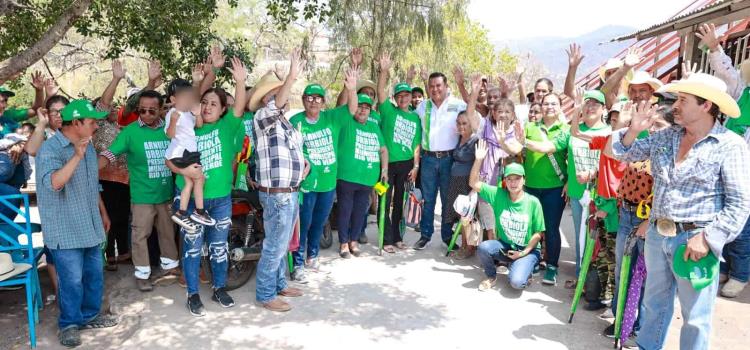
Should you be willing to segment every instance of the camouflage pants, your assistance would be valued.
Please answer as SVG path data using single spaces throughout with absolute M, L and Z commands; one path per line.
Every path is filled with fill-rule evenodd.
M 598 273 L 601 286 L 601 300 L 612 300 L 614 291 L 615 271 L 616 262 L 615 257 L 615 253 L 616 237 L 615 233 L 605 233 L 604 230 L 601 230 L 598 238 L 600 246 L 595 264 Z

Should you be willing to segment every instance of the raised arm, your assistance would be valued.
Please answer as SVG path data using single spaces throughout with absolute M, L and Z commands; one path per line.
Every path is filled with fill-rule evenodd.
M 161 65 L 159 60 L 150 60 L 148 66 L 148 82 L 144 89 L 145 90 L 154 90 L 160 86 L 163 82 L 161 69 Z
M 38 71 L 32 74 L 32 86 L 34 87 L 35 95 L 34 101 L 32 107 L 28 110 L 27 115 L 27 119 L 35 115 L 38 108 L 44 107 L 45 101 L 45 96 L 44 92 L 45 86 L 45 79 L 41 72 Z
M 486 158 L 488 151 L 485 139 L 479 139 L 475 147 L 475 160 L 470 173 L 469 182 L 470 187 L 476 192 L 480 192 L 483 183 L 480 179 L 479 173 L 485 158 Z
M 477 100 L 482 83 L 482 76 L 479 74 L 474 74 L 471 78 L 471 84 L 472 88 L 471 95 L 468 96 L 467 107 L 466 114 L 468 118 L 473 132 L 475 132 L 479 127 L 480 122 L 480 118 L 476 111 Z
M 301 57 L 301 48 L 294 48 L 290 55 L 290 68 L 283 85 L 276 95 L 275 104 L 279 109 L 283 109 L 288 101 L 292 86 L 303 69 L 306 63 Z
M 389 71 L 391 67 L 391 60 L 389 52 L 384 52 L 379 59 L 379 63 L 380 71 L 378 76 L 377 91 L 378 100 L 378 104 L 382 104 L 387 100 L 386 87 L 389 75 Z
M 245 83 L 248 72 L 244 64 L 237 56 L 231 59 L 232 67 L 227 69 L 232 73 L 235 84 L 235 101 L 245 101 L 246 97 L 246 90 Z M 243 117 L 244 113 L 244 103 L 235 104 L 233 108 L 235 118 L 236 117 L 239 118 Z
M 414 78 L 416 77 L 416 69 L 414 65 L 410 65 L 410 66 L 407 71 L 406 78 L 406 83 L 409 84 L 410 87 L 413 87 Z
M 112 104 L 117 87 L 126 74 L 126 69 L 123 68 L 121 61 L 117 60 L 112 60 L 112 78 L 102 94 L 98 104 L 104 109 L 107 110 L 112 110 Z
M 566 51 L 568 58 L 569 64 L 566 76 L 564 87 L 564 94 L 568 96 L 573 96 L 575 92 L 575 81 L 578 67 L 582 61 L 585 57 L 582 53 L 580 45 L 572 43 Z
M 24 151 L 32 156 L 36 156 L 37 152 L 44 141 L 46 129 L 49 122 L 47 110 L 43 108 L 39 108 L 37 111 L 38 120 L 35 128 L 32 134 L 24 146 Z
M 634 48 L 630 47 L 624 59 L 623 66 L 621 67 L 606 80 L 601 90 L 605 95 L 606 106 L 609 110 L 617 101 L 618 88 L 627 74 L 642 61 L 642 48 Z
M 358 100 L 356 94 L 356 87 L 358 78 L 360 73 L 358 69 L 353 68 L 349 68 L 345 73 L 345 79 L 344 83 L 345 91 L 348 96 L 347 100 L 348 108 L 349 113 L 352 115 L 356 114 L 358 106 Z
M 615 159 L 628 162 L 638 161 L 648 159 L 651 155 L 651 143 L 655 137 L 654 135 L 642 140 L 637 140 L 638 135 L 642 132 L 650 128 L 659 116 L 656 112 L 657 106 L 652 106 L 645 101 L 643 101 L 636 106 L 631 107 L 632 116 L 630 125 L 627 129 L 618 131 L 612 134 L 612 152 Z M 656 135 L 661 134 L 659 131 Z
M 463 71 L 460 66 L 456 65 L 453 70 L 454 78 L 456 82 L 459 91 L 463 100 L 468 104 L 470 103 L 470 96 L 465 86 L 465 76 Z
M 523 82 L 523 77 L 525 70 L 523 67 L 519 66 L 518 72 L 518 76 L 516 82 L 517 87 L 519 96 L 519 102 L 520 104 L 524 104 L 528 103 L 528 101 L 526 97 L 526 93 Z
M 710 52 L 708 56 L 710 68 L 714 71 L 714 75 L 724 81 L 727 86 L 727 91 L 735 100 L 739 99 L 744 89 L 748 82 L 743 82 L 740 73 L 734 66 L 731 58 L 725 54 L 720 44 L 720 40 L 716 32 L 715 24 L 710 23 L 699 25 L 696 35 L 708 47 Z
M 216 80 L 215 70 L 219 70 L 223 68 L 225 64 L 226 58 L 219 46 L 212 46 L 209 56 L 206 61 L 203 65 L 204 71 L 204 78 L 200 86 L 200 90 L 201 94 L 205 93 L 213 85 Z M 235 101 L 239 100 L 235 95 Z
M 580 125 L 582 113 L 583 103 L 583 94 L 584 92 L 582 88 L 576 88 L 574 96 L 574 111 L 571 117 L 571 127 L 570 132 L 572 137 L 575 137 L 585 142 L 589 143 L 593 139 L 590 135 L 580 132 Z
M 350 64 L 350 68 L 359 70 L 361 66 L 363 59 L 363 54 L 361 48 L 356 47 L 351 50 L 349 56 Z M 341 106 L 349 102 L 349 95 L 342 90 L 337 98 L 336 106 Z
M 426 67 L 422 66 L 421 68 L 420 66 L 420 77 L 423 83 L 423 86 L 425 95 L 425 99 L 430 99 L 429 84 L 429 74 Z

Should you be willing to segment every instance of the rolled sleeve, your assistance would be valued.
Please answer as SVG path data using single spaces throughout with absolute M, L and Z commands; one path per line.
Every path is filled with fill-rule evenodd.
M 709 53 L 708 57 L 710 66 L 714 71 L 714 75 L 724 81 L 727 86 L 727 91 L 735 100 L 739 99 L 746 84 L 743 82 L 740 74 L 734 66 L 731 58 L 725 54 L 722 48 L 719 48 L 719 50 Z
M 750 171 L 750 153 L 745 145 L 738 143 L 726 150 L 727 156 L 722 163 L 720 173 L 720 180 L 724 188 L 724 206 L 715 219 L 705 229 L 707 242 L 715 255 L 720 257 L 725 244 L 732 241 L 739 235 L 747 220 L 750 213 L 750 180 L 747 176 Z
M 56 189 L 52 186 L 51 179 L 52 174 L 62 168 L 65 165 L 59 155 L 52 152 L 41 152 L 41 149 L 36 160 L 36 172 L 39 173 L 37 182 L 42 184 L 46 188 L 57 193 L 63 189 Z

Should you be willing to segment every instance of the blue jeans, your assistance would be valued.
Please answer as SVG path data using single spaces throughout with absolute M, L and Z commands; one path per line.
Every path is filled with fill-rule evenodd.
M 748 220 L 740 234 L 735 240 L 725 245 L 722 255 L 726 261 L 721 263 L 720 268 L 721 273 L 729 275 L 729 277 L 740 282 L 747 282 L 750 277 L 750 220 Z
M 483 242 L 478 246 L 477 253 L 486 276 L 490 278 L 496 277 L 496 261 L 505 261 L 510 263 L 509 270 L 509 284 L 515 289 L 524 289 L 526 286 L 535 266 L 540 260 L 539 251 L 535 249 L 528 255 L 518 259 L 515 261 L 503 255 L 501 251 L 506 252 L 512 248 L 509 244 L 498 240 L 488 240 Z M 517 247 L 518 251 L 524 247 Z
M 450 184 L 452 160 L 450 156 L 439 158 L 425 154 L 423 154 L 420 161 L 421 181 L 421 188 L 424 199 L 424 207 L 420 224 L 421 232 L 421 237 L 429 241 L 434 231 L 434 216 L 437 196 L 439 190 L 441 202 L 441 237 L 444 242 L 449 242 L 452 235 L 452 225 L 448 220 L 448 210 L 452 210 L 452 203 L 447 203 Z
M 337 196 L 338 210 L 337 219 L 339 243 L 344 244 L 357 241 L 366 227 L 367 214 L 370 203 L 369 197 L 373 187 L 341 180 L 338 180 L 336 190 Z
M 183 272 L 186 280 L 188 296 L 199 292 L 199 280 L 200 266 L 204 244 L 207 243 L 212 275 L 212 287 L 216 289 L 225 287 L 228 268 L 228 245 L 227 241 L 228 233 L 231 223 L 231 196 L 219 197 L 221 198 L 204 199 L 204 208 L 217 223 L 213 226 L 200 226 L 197 232 L 193 234 L 187 233 L 184 229 L 180 228 L 180 236 L 182 240 L 182 258 Z M 188 205 L 188 215 L 194 210 L 194 201 L 192 198 Z M 179 192 L 174 200 L 174 210 L 179 209 Z
M 256 300 L 261 303 L 265 303 L 275 299 L 278 293 L 286 288 L 287 284 L 285 276 L 287 268 L 287 262 L 285 258 L 299 209 L 298 192 L 269 194 L 261 191 L 259 197 L 264 210 L 263 214 L 265 237 L 263 243 L 262 255 L 257 267 L 256 278 Z
M 718 277 L 714 280 L 712 284 L 700 290 L 694 289 L 688 280 L 677 277 L 673 272 L 672 265 L 675 250 L 681 245 L 686 244 L 689 235 L 702 232 L 698 230 L 687 232 L 678 232 L 676 237 L 664 237 L 657 232 L 654 224 L 650 224 L 646 239 L 645 248 L 646 265 L 648 276 L 646 280 L 643 301 L 644 311 L 641 317 L 641 329 L 648 330 L 639 332 L 636 343 L 643 349 L 662 349 L 673 314 L 675 293 L 679 299 L 682 310 L 683 325 L 680 331 L 680 349 L 707 349 L 709 345 L 711 322 L 718 285 Z
M 295 268 L 304 266 L 304 254 L 307 253 L 307 258 L 310 259 L 318 257 L 320 245 L 320 240 L 326 223 L 330 214 L 335 196 L 335 189 L 327 192 L 309 192 L 303 194 L 303 200 L 300 207 L 300 228 L 299 249 L 293 253 L 294 264 Z
M 104 285 L 102 252 L 99 245 L 87 248 L 69 249 L 50 249 L 57 270 L 58 288 L 58 305 L 60 309 L 58 325 L 61 330 L 71 327 L 78 327 L 84 325 L 98 316 L 101 307 Z
M 565 201 L 562 195 L 562 187 L 557 188 L 541 189 L 526 188 L 527 192 L 538 198 L 542 205 L 545 225 L 545 234 L 546 260 L 547 264 L 556 267 L 558 266 L 561 247 L 561 237 L 559 228 L 562 216 L 565 206 Z
M 14 164 L 7 152 L 0 152 L 0 183 L 4 183 L 12 178 L 17 167 L 17 164 Z
M 615 255 L 616 262 L 615 269 L 615 275 L 614 294 L 611 306 L 613 315 L 616 315 L 618 293 L 622 260 L 625 253 L 625 246 L 627 243 L 627 239 L 631 232 L 643 222 L 643 219 L 638 218 L 635 212 L 626 209 L 622 207 L 619 210 L 619 226 L 616 238 Z M 639 239 L 632 252 L 631 267 L 631 274 L 636 261 L 637 257 L 644 252 L 644 240 Z M 637 332 L 639 328 L 639 321 L 643 311 L 643 298 L 641 298 L 639 305 L 639 312 L 633 329 Z
M 576 256 L 576 270 L 575 275 L 578 276 L 580 271 L 580 265 L 582 261 L 582 255 L 585 248 L 586 238 L 586 224 L 585 220 L 589 217 L 589 209 L 588 204 L 584 207 L 580 199 L 570 198 L 571 208 L 573 218 Z M 588 197 L 585 193 L 584 197 Z M 584 191 L 588 193 L 588 190 Z

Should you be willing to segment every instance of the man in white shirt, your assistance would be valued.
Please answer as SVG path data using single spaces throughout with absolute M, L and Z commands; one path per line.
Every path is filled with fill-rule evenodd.
M 451 238 L 452 230 L 450 223 L 446 223 L 447 211 L 451 209 L 453 203 L 446 203 L 450 181 L 450 173 L 452 162 L 452 151 L 457 145 L 459 138 L 456 127 L 456 119 L 458 114 L 466 109 L 467 105 L 463 100 L 453 97 L 448 93 L 447 78 L 443 73 L 435 72 L 430 75 L 428 81 L 428 87 L 430 99 L 425 100 L 417 107 L 416 112 L 420 117 L 422 124 L 422 138 L 420 167 L 422 172 L 421 177 L 421 189 L 425 199 L 423 214 L 420 225 L 421 231 L 421 237 L 415 244 L 413 248 L 419 250 L 424 249 L 431 238 L 434 231 L 434 215 L 437 196 L 439 191 L 442 205 L 441 239 L 447 244 Z

